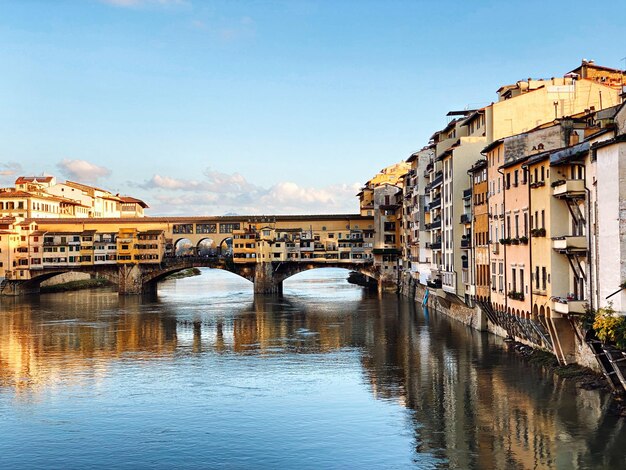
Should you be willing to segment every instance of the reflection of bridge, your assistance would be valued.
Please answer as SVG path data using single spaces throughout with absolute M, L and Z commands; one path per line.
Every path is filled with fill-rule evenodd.
M 94 277 L 103 277 L 118 285 L 119 294 L 135 294 L 154 291 L 159 280 L 175 272 L 194 267 L 206 267 L 227 270 L 254 282 L 255 293 L 279 293 L 286 278 L 303 271 L 321 267 L 339 267 L 359 272 L 382 282 L 371 255 L 371 245 L 373 234 L 373 218 L 357 215 L 312 215 L 308 216 L 243 216 L 175 218 L 97 219 L 39 219 L 27 221 L 31 230 L 17 248 L 21 255 L 0 286 L 1 295 L 16 295 L 39 292 L 41 282 L 66 272 L 82 272 Z M 186 241 L 191 248 L 185 251 L 177 249 L 182 241 Z

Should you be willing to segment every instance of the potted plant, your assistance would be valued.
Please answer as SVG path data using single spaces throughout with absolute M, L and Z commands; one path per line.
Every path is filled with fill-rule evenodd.
M 529 243 L 528 242 L 528 237 L 526 236 L 523 236 L 519 237 L 519 239 L 520 243 L 525 244 Z

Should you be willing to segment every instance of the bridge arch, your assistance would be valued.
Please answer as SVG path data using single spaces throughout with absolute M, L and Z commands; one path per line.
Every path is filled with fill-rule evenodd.
M 227 237 L 222 240 L 219 245 L 218 250 L 219 254 L 223 255 L 224 256 L 231 256 L 233 252 L 233 240 L 232 235 L 231 237 Z
M 349 272 L 352 271 L 360 273 L 376 282 L 378 281 L 379 277 L 377 272 L 372 267 L 368 267 L 357 263 L 331 263 L 319 264 L 295 262 L 284 262 L 278 264 L 275 268 L 275 281 L 280 283 L 298 274 L 315 269 L 334 268 L 340 268 Z
M 217 256 L 218 252 L 218 246 L 215 241 L 215 240 L 209 237 L 204 237 L 197 242 L 196 249 L 198 256 Z
M 254 282 L 254 269 L 247 268 L 237 269 L 230 269 L 222 263 L 218 262 L 211 262 L 205 263 L 192 261 L 188 262 L 184 262 L 174 265 L 145 274 L 143 278 L 143 283 L 147 291 L 155 291 L 158 283 L 172 274 L 193 268 L 206 268 L 219 270 L 231 273 L 250 282 Z
M 176 256 L 187 256 L 195 254 L 195 247 L 191 240 L 183 237 L 176 240 L 174 244 L 174 252 Z

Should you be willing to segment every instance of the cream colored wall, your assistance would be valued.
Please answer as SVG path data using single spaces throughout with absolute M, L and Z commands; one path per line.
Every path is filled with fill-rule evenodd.
M 590 80 L 579 80 L 574 84 L 571 92 L 552 90 L 565 90 L 561 87 L 554 87 L 547 81 L 546 86 L 510 99 L 494 103 L 488 107 L 487 137 L 489 143 L 501 138 L 521 133 L 553 120 L 557 117 L 570 116 L 584 111 L 593 107 L 597 110 L 614 106 L 620 103 L 618 91 L 612 88 Z M 558 104 L 556 114 L 554 104 L 556 100 Z

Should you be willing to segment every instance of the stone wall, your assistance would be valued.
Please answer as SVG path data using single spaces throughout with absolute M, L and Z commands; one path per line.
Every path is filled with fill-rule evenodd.
M 460 300 L 454 298 L 447 293 L 440 297 L 441 290 L 428 288 L 418 283 L 407 273 L 403 273 L 400 280 L 399 293 L 422 305 L 427 288 L 429 292 L 427 307 L 444 314 L 470 327 L 480 331 L 485 331 L 503 338 L 509 337 L 508 331 L 488 320 L 486 313 L 478 306 L 470 307 Z M 574 342 L 574 361 L 580 365 L 598 371 L 599 367 L 596 359 L 591 350 L 584 341 L 584 333 L 580 329 L 572 330 L 575 335 Z M 545 350 L 551 353 L 555 352 L 541 345 L 516 336 L 515 339 L 531 347 Z

